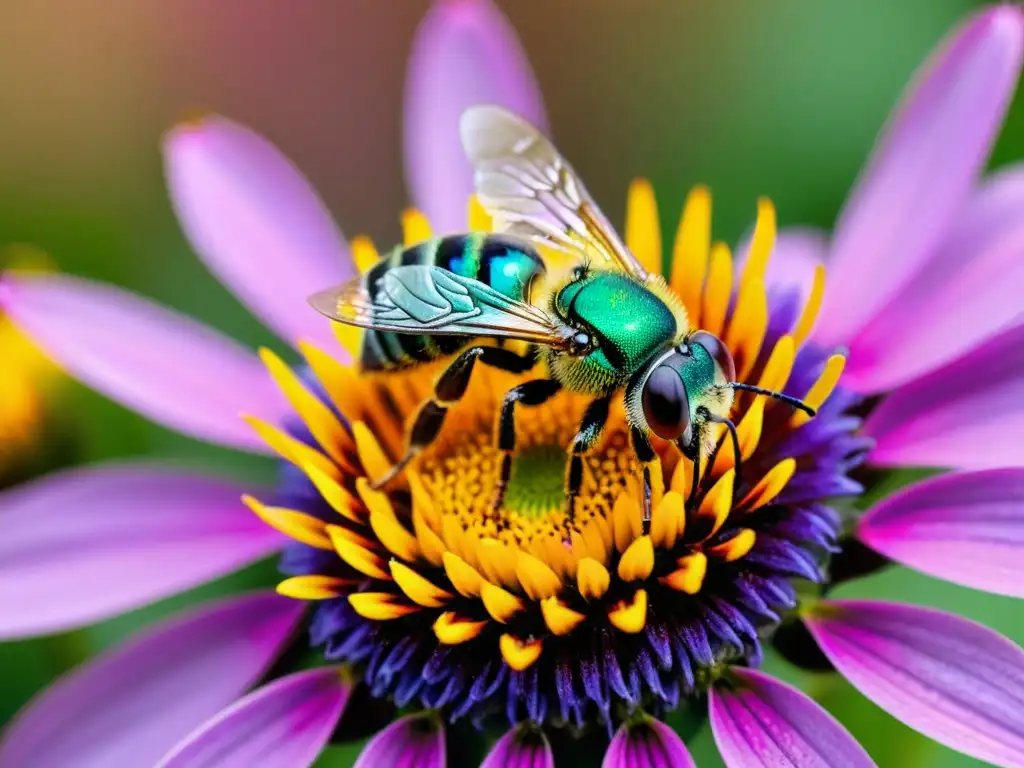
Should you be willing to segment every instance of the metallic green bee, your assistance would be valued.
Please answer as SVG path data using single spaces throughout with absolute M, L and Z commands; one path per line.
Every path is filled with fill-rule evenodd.
M 310 303 L 329 318 L 365 328 L 361 364 L 365 370 L 385 371 L 459 353 L 436 381 L 434 396 L 420 408 L 409 433 L 407 452 L 377 486 L 384 485 L 438 436 L 448 409 L 465 394 L 475 362 L 513 372 L 529 371 L 539 356 L 548 375 L 515 387 L 505 395 L 497 426 L 497 440 L 502 456 L 495 506 L 501 505 L 510 475 L 515 444 L 514 407 L 540 405 L 562 389 L 593 396 L 571 447 L 566 483 L 567 510 L 571 517 L 583 476 L 582 456 L 598 441 L 616 393 L 623 392 L 634 450 L 645 471 L 646 515 L 649 519 L 649 464 L 655 457 L 650 435 L 673 442 L 695 466 L 714 449 L 711 423 L 723 423 L 730 429 L 739 475 L 739 444 L 729 414 L 737 388 L 781 398 L 813 414 L 810 408 L 794 398 L 735 382 L 735 367 L 727 347 L 712 334 L 690 328 L 682 304 L 660 276 L 649 274 L 627 249 L 567 163 L 541 133 L 519 117 L 495 106 L 468 109 L 461 121 L 462 143 L 475 169 L 478 197 L 493 219 L 497 234 L 454 235 L 392 252 L 362 276 L 345 285 L 316 294 Z M 532 303 L 535 281 L 547 272 L 545 263 L 531 241 L 557 248 L 576 256 L 576 265 L 550 289 L 542 307 Z M 483 339 L 519 339 L 530 343 L 526 354 L 479 342 Z M 693 493 L 699 486 L 699 469 L 693 473 Z

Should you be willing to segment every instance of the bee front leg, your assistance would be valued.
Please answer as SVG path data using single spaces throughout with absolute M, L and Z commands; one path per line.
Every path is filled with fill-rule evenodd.
M 608 418 L 611 395 L 591 401 L 584 415 L 572 444 L 570 460 L 568 466 L 565 486 L 566 514 L 571 522 L 575 517 L 575 503 L 581 487 L 583 476 L 583 455 L 596 445 L 602 433 Z
M 643 469 L 643 523 L 645 534 L 649 528 L 651 516 L 651 503 L 652 495 L 650 473 L 650 463 L 657 457 L 648 437 L 641 430 L 634 426 L 631 430 L 631 441 L 635 454 Z
M 516 440 L 514 414 L 515 405 L 534 406 L 542 404 L 551 398 L 562 388 L 558 381 L 549 379 L 536 379 L 513 388 L 506 393 L 500 413 L 498 425 L 498 448 L 500 455 L 500 465 L 493 508 L 498 509 L 503 502 L 511 475 L 513 454 Z
M 372 484 L 375 489 L 383 488 L 392 480 L 419 454 L 436 439 L 442 428 L 448 409 L 460 400 L 466 392 L 476 360 L 482 364 L 514 373 L 523 373 L 533 366 L 532 352 L 522 356 L 506 349 L 487 346 L 474 346 L 462 352 L 437 379 L 434 389 L 434 396 L 421 406 L 409 431 L 406 450 L 401 458 L 389 470 L 386 474 Z

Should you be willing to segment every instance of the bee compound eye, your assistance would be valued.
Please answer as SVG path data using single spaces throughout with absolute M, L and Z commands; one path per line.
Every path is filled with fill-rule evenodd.
M 685 386 L 676 369 L 666 365 L 660 365 L 653 370 L 644 383 L 641 400 L 644 416 L 651 430 L 659 437 L 666 440 L 674 440 L 684 434 L 689 424 L 689 403 Z
M 736 373 L 734 360 L 726 345 L 717 336 L 705 331 L 698 331 L 690 336 L 687 341 L 691 345 L 701 345 L 722 371 L 727 381 L 735 381 Z

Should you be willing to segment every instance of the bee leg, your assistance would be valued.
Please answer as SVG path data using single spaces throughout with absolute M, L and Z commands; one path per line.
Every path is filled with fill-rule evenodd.
M 587 408 L 582 419 L 577 433 L 572 443 L 571 456 L 567 469 L 566 484 L 566 514 L 571 523 L 575 518 L 575 503 L 583 480 L 583 455 L 595 446 L 601 435 L 608 418 L 611 395 L 592 401 Z
M 468 386 L 475 362 L 479 360 L 483 364 L 510 372 L 521 373 L 533 366 L 533 354 L 520 355 L 506 349 L 487 346 L 478 346 L 467 349 L 457 357 L 439 377 L 435 384 L 433 398 L 423 403 L 418 412 L 409 433 L 405 452 L 386 474 L 373 483 L 375 490 L 384 487 L 400 473 L 410 462 L 436 439 L 443 425 L 448 409 L 462 398 Z
M 499 508 L 504 499 L 512 469 L 512 460 L 516 439 L 514 417 L 514 410 L 517 403 L 524 406 L 537 406 L 547 401 L 561 389 L 561 383 L 550 379 L 536 379 L 513 388 L 506 393 L 500 413 L 498 427 L 498 448 L 500 455 L 500 467 L 493 505 L 494 510 Z
M 742 479 L 741 475 L 742 471 L 742 453 L 737 429 L 733 421 L 727 417 L 720 417 L 712 414 L 708 418 L 709 421 L 722 424 L 727 428 L 731 441 L 731 445 L 734 455 L 734 471 L 732 492 L 734 501 L 738 501 L 738 494 Z
M 635 454 L 643 469 L 643 520 L 644 532 L 647 533 L 650 525 L 651 513 L 651 501 L 652 495 L 650 473 L 650 463 L 655 460 L 656 454 L 647 436 L 634 425 L 631 429 L 631 441 Z
M 693 434 L 677 439 L 674 443 L 684 458 L 690 460 L 693 466 L 691 487 L 685 503 L 689 506 L 696 498 L 700 484 L 700 474 L 701 464 L 700 449 L 703 442 L 702 432 L 698 429 Z
M 703 440 L 697 440 L 692 455 L 686 457 L 691 459 L 693 466 L 691 490 L 686 502 L 690 503 L 696 499 L 700 483 L 701 460 L 700 451 L 700 446 Z

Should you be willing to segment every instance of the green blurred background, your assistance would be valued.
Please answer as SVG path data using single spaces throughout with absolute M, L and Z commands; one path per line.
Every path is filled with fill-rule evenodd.
M 397 212 L 407 204 L 400 163 L 401 99 L 406 52 L 427 0 L 217 0 L 43 0 L 1 5 L 0 21 L 0 243 L 32 243 L 46 250 L 62 270 L 123 284 L 213 324 L 250 344 L 279 344 L 201 268 L 178 229 L 165 194 L 158 148 L 162 132 L 196 106 L 226 114 L 267 135 L 307 173 L 349 236 L 365 231 L 384 243 L 398 239 Z M 709 183 L 715 195 L 715 237 L 734 242 L 750 223 L 758 194 L 774 197 L 782 224 L 830 225 L 892 104 L 913 70 L 944 32 L 978 3 L 967 0 L 805 0 L 704 2 L 693 0 L 507 0 L 501 5 L 520 35 L 544 92 L 554 135 L 610 216 L 620 223 L 626 185 L 635 174 L 653 179 L 670 223 L 692 183 Z M 204 597 L 273 582 L 273 563 L 264 563 L 219 583 L 87 630 L 0 647 L 0 722 L 6 721 L 31 695 L 68 668 L 145 623 Z M 148 455 L 204 462 L 245 478 L 267 472 L 270 463 L 194 443 L 157 427 L 78 386 L 68 386 L 65 405 L 81 434 L 82 460 Z M 770 670 L 810 691 L 844 722 L 882 766 L 970 766 L 978 763 L 933 744 L 890 718 L 835 677 L 815 677 L 769 658 Z M 843 596 L 896 599 L 958 611 L 1024 642 L 1024 616 L 1019 603 L 950 586 L 898 568 L 840 590 Z M 1024 98 L 1017 97 L 991 163 L 998 166 L 1024 157 Z M 721 765 L 706 729 L 692 746 L 701 767 Z M 355 750 L 332 747 L 322 765 L 349 765 Z

